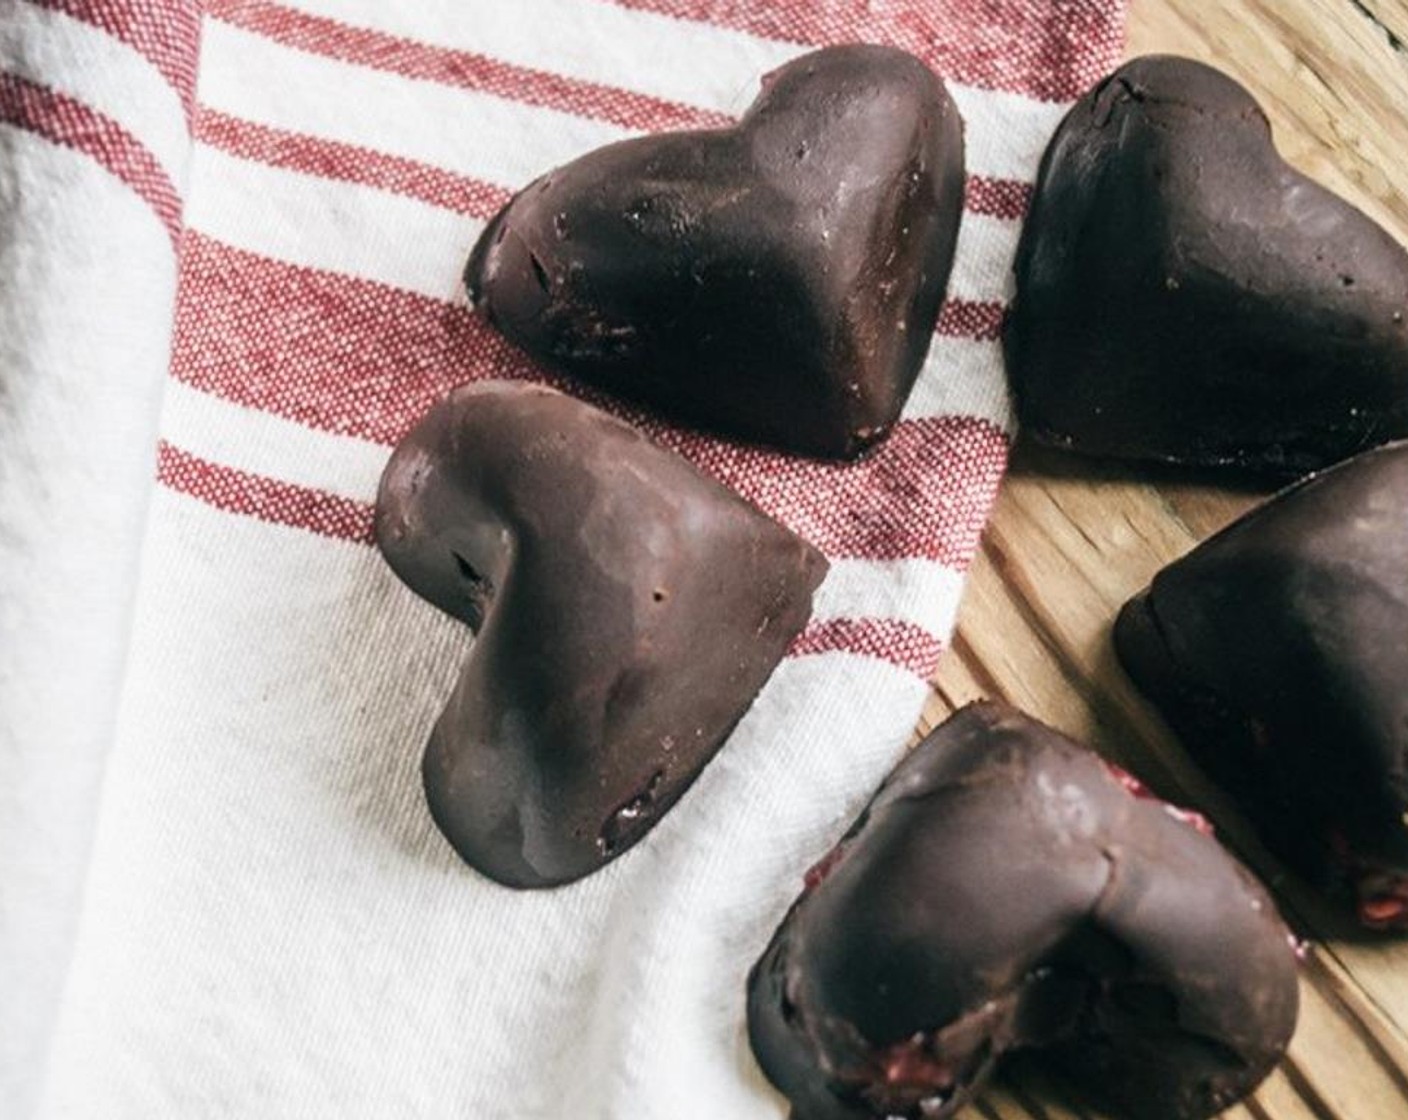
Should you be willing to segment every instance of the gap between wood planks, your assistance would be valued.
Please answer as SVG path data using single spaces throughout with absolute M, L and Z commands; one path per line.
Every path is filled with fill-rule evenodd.
M 1366 0 L 1349 0 L 1352 6 L 1383 32 L 1390 47 L 1396 51 L 1401 52 L 1405 50 L 1404 42 L 1376 11 L 1374 6 Z

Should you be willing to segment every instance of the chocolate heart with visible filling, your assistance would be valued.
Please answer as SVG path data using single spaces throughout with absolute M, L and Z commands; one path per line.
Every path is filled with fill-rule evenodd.
M 1157 574 L 1148 589 L 1125 606 L 1115 626 L 1116 651 L 1131 677 L 1162 710 L 1202 766 L 1233 795 L 1271 848 L 1325 891 L 1354 890 L 1361 923 L 1372 928 L 1408 929 L 1408 442 L 1365 453 L 1280 494 Z
M 1154 55 L 1125 64 L 1071 109 L 1047 149 L 1016 261 L 1016 297 L 1004 330 L 1007 363 L 1024 436 L 1087 454 L 1297 475 L 1408 432 L 1408 253 L 1366 215 L 1287 165 L 1276 152 L 1265 115 L 1247 90 L 1216 70 L 1189 60 Z
M 827 561 L 806 542 L 621 421 L 554 390 L 517 383 L 489 383 L 461 389 L 430 410 L 396 449 L 382 477 L 375 518 L 376 541 L 392 568 L 420 596 L 474 628 L 477 637 L 452 696 L 433 730 L 422 764 L 432 817 L 464 860 L 500 883 L 546 888 L 590 873 L 639 840 L 686 789 L 742 716 L 808 618 Z
M 543 177 L 515 196 L 487 227 L 469 259 L 465 279 L 471 298 L 488 321 L 545 365 L 658 407 L 676 418 L 804 454 L 849 458 L 885 434 L 897 419 L 927 352 L 952 263 L 964 191 L 962 119 L 940 80 L 915 57 L 883 46 L 844 46 L 807 54 L 766 77 L 762 94 L 735 128 L 648 136 L 598 149 Z
M 1193 1120 L 1211 1115 L 1249 1093 L 1279 1060 L 1292 1034 L 1298 1007 L 1296 963 L 1287 932 L 1263 888 L 1212 839 L 1156 800 L 1137 798 L 1096 755 L 1006 705 L 976 703 L 935 730 L 897 766 L 837 848 L 807 876 L 807 886 L 749 976 L 749 1037 L 764 1071 L 793 1102 L 795 1120 L 944 1119 L 973 1097 L 1008 1050 L 1040 1048 L 1084 1088 L 1136 1120 Z

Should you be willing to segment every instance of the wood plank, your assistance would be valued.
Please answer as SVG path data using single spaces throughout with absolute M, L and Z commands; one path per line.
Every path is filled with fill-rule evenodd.
M 1126 680 L 1113 655 L 1109 633 L 1117 609 L 1160 568 L 1266 497 L 1266 490 L 1209 478 L 1091 463 L 1043 450 L 1019 448 L 971 579 L 952 646 L 940 668 L 918 733 L 924 733 L 962 704 L 982 696 L 1004 697 L 1138 773 L 1164 796 L 1197 806 L 1215 821 L 1221 837 L 1271 884 L 1294 926 L 1316 940 L 1303 968 L 1301 1022 L 1288 1060 L 1248 1102 L 1225 1115 L 1236 1120 L 1404 1120 L 1408 1115 L 1408 942 L 1365 939 L 1266 853 L 1234 807 L 1197 768 L 1169 730 Z M 1280 150 L 1297 166 L 1362 207 L 1403 242 L 1408 236 L 1408 0 L 1132 0 L 1129 54 L 1177 53 L 1210 61 L 1246 84 L 1266 106 Z M 973 1120 L 1036 1120 L 1079 1116 L 1039 1074 L 1020 1062 L 1016 1079 L 992 1090 L 970 1112 Z
M 1408 0 L 1351 0 L 1354 6 L 1375 25 L 1391 48 L 1401 53 L 1408 52 Z

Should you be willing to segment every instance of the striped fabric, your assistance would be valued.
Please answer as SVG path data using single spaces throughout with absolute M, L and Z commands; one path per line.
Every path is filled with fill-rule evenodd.
M 997 344 L 1013 251 L 1041 149 L 1068 102 L 1110 67 L 1122 45 L 1121 0 L 0 0 L 0 214 L 6 334 L 0 340 L 0 988 L 20 997 L 0 1004 L 0 1113 L 8 1117 L 269 1117 L 776 1118 L 785 1111 L 751 1062 L 742 1028 L 742 979 L 814 859 L 894 760 L 918 714 L 1004 467 L 1011 425 Z M 597 877 L 545 895 L 506 892 L 463 868 L 430 825 L 419 793 L 418 754 L 469 646 L 466 633 L 399 586 L 370 546 L 371 498 L 390 446 L 450 387 L 485 377 L 547 379 L 468 311 L 458 273 L 483 224 L 522 182 L 595 146 L 648 131 L 725 126 L 753 99 L 759 76 L 814 45 L 857 40 L 892 43 L 919 54 L 947 79 L 967 123 L 969 188 L 954 275 L 924 372 L 892 437 L 860 464 L 824 465 L 679 430 L 595 396 L 818 545 L 833 561 L 811 623 L 717 760 L 650 838 Z

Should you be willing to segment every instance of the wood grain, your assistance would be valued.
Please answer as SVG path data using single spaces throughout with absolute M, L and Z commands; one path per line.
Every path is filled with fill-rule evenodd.
M 951 648 L 936 675 L 921 734 L 971 698 L 1002 696 L 1140 774 L 1163 795 L 1198 807 L 1214 820 L 1221 836 L 1273 886 L 1291 923 L 1311 942 L 1302 976 L 1302 1013 L 1288 1059 L 1251 1100 L 1225 1114 L 1228 1120 L 1405 1120 L 1408 1116 L 1408 943 L 1361 938 L 1263 850 L 1233 806 L 1210 784 L 1117 667 L 1109 638 L 1116 610 L 1161 567 L 1265 497 L 1264 492 L 1077 461 L 1049 452 L 1019 447 L 972 576 Z M 1128 54 L 1175 53 L 1210 61 L 1250 87 L 1268 111 L 1279 148 L 1292 163 L 1354 202 L 1408 244 L 1408 0 L 1132 0 Z M 965 1120 L 1092 1120 L 1036 1069 L 1020 1066 L 964 1115 Z

